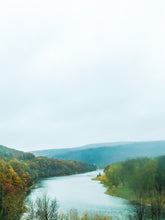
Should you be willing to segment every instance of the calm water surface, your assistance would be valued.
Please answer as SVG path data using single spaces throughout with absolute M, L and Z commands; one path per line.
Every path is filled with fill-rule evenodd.
M 114 217 L 114 219 L 127 219 L 128 214 L 130 214 L 134 211 L 132 207 L 127 200 L 112 196 L 104 194 L 107 189 L 98 181 L 93 181 L 92 178 L 97 176 L 98 173 L 103 171 L 101 170 L 95 171 L 87 173 L 67 176 L 60 177 L 46 178 L 39 181 L 35 189 L 32 190 L 28 197 L 30 200 L 34 200 L 38 197 L 40 197 L 45 193 L 52 199 L 56 198 L 59 207 L 59 211 L 68 212 L 72 208 L 76 208 L 81 214 L 85 211 L 95 212 L 100 213 L 108 214 Z

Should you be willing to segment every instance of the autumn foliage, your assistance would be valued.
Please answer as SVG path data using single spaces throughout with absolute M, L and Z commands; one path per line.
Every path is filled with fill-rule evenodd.
M 49 159 L 45 157 L 36 157 L 32 154 L 14 150 L 0 145 L 1 149 L 1 158 L 0 165 L 1 169 L 0 176 L 0 196 L 1 194 L 0 201 L 0 219 L 7 220 L 16 220 L 20 219 L 21 214 L 25 211 L 25 207 L 23 204 L 26 195 L 30 189 L 36 182 L 39 178 L 56 176 L 67 175 L 78 173 L 81 173 L 94 170 L 96 168 L 94 165 L 90 165 L 86 163 L 81 163 L 73 161 L 69 161 L 53 159 Z

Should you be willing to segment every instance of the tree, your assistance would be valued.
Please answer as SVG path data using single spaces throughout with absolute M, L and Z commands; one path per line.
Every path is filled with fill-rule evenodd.
M 114 164 L 110 166 L 108 172 L 107 170 L 106 175 L 108 179 L 109 183 L 111 187 L 113 186 L 117 187 L 122 184 L 122 165 L 119 163 L 115 164 Z
M 72 220 L 79 220 L 79 215 L 77 210 L 75 209 L 71 209 L 69 212 L 69 219 Z
M 156 219 L 156 220 L 160 220 L 162 218 L 164 219 L 165 217 L 163 213 L 163 207 L 165 203 L 165 194 L 162 190 L 161 194 L 159 191 L 155 190 L 152 191 L 151 199 L 150 204 L 151 202 L 151 216 L 153 220 Z
M 141 220 L 143 220 L 145 216 L 145 210 L 146 206 L 145 201 L 143 197 L 140 198 L 140 199 L 133 203 L 134 205 L 134 211 L 135 215 L 134 213 L 134 219 Z
M 52 200 L 49 199 L 45 193 L 41 198 L 35 199 L 37 200 L 33 203 L 34 202 L 28 202 L 28 214 L 27 212 L 28 218 L 30 220 L 34 219 L 41 220 L 57 220 L 58 216 L 58 209 L 56 199 Z

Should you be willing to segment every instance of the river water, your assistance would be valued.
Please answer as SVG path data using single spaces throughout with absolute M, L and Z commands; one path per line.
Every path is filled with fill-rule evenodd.
M 59 207 L 59 211 L 66 213 L 71 209 L 74 208 L 78 210 L 80 214 L 86 211 L 95 212 L 104 214 L 108 214 L 115 219 L 129 219 L 126 217 L 134 211 L 132 207 L 127 200 L 112 196 L 107 195 L 105 194 L 106 188 L 98 181 L 91 180 L 92 178 L 97 176 L 98 172 L 99 173 L 104 171 L 100 170 L 99 171 L 95 171 L 87 173 L 67 176 L 47 178 L 40 180 L 37 185 L 35 189 L 32 190 L 28 197 L 32 201 L 46 193 L 50 199 L 56 198 Z

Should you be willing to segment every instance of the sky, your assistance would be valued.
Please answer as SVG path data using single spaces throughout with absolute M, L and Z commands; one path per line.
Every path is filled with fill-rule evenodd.
M 165 134 L 165 24 L 165 0 L 101 0 L 59 0 L 6 0 L 0 2 L 0 144 L 17 149 L 26 151 L 33 150 L 79 146 L 94 143 L 125 141 L 165 140 Z

